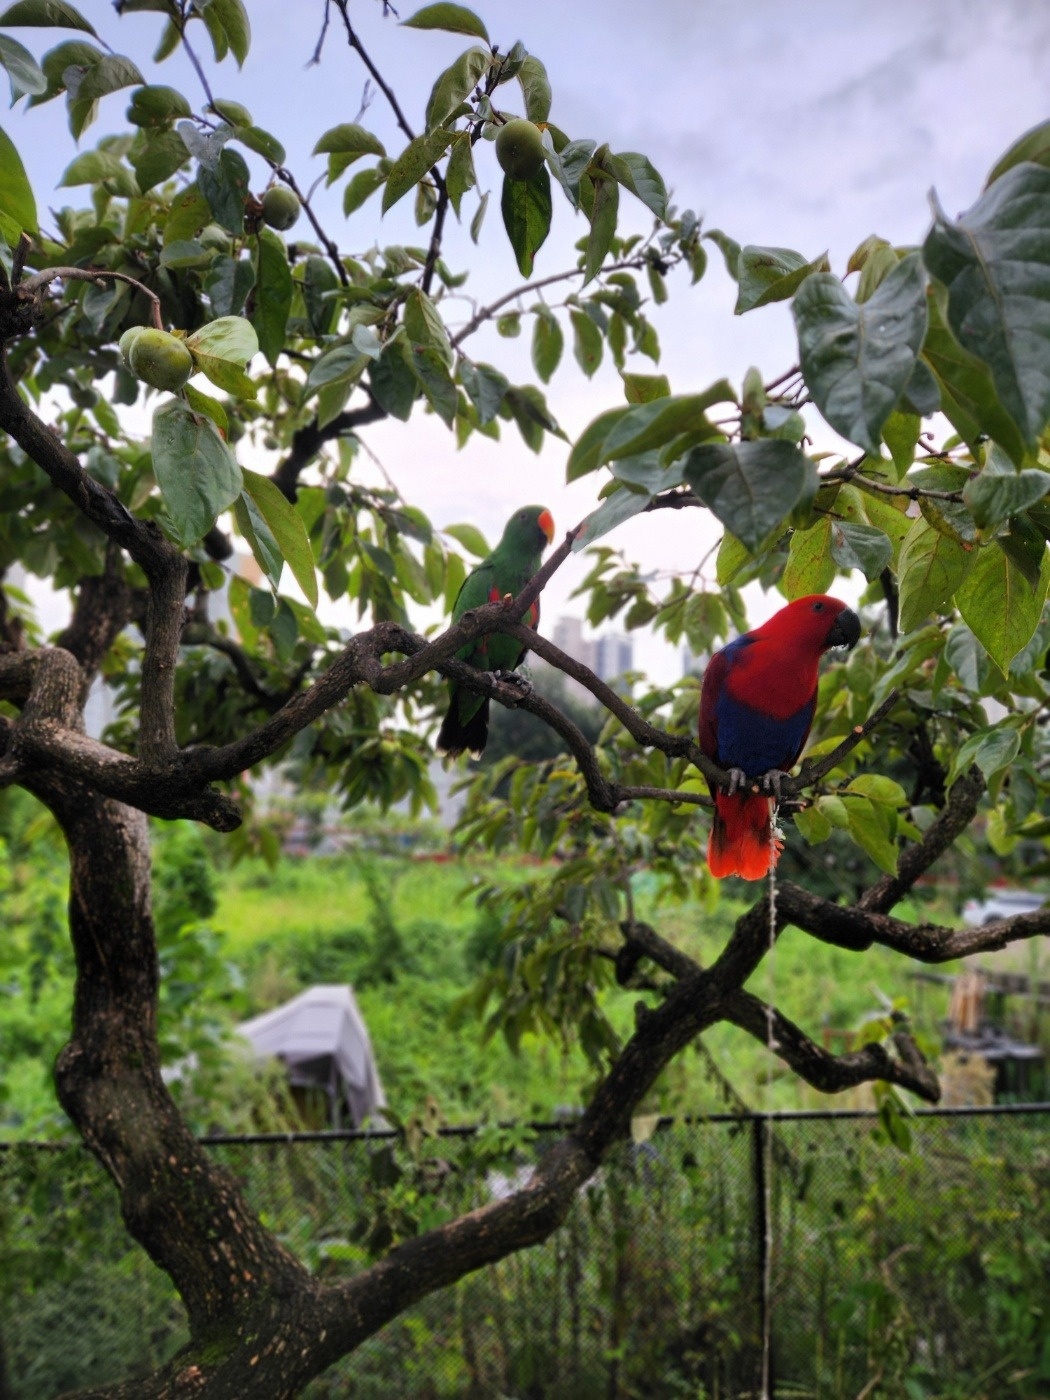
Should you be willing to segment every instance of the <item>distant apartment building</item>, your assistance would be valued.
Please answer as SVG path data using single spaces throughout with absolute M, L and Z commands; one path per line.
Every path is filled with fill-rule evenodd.
M 622 633 L 609 632 L 590 639 L 584 636 L 582 620 L 572 617 L 560 617 L 555 621 L 551 634 L 551 640 L 558 648 L 593 672 L 602 680 L 628 695 L 631 686 L 622 679 L 633 669 L 633 640 Z M 586 703 L 593 703 L 593 697 L 589 691 L 573 679 L 565 677 L 566 690 L 575 698 Z M 540 670 L 543 664 L 537 660 L 533 664 Z

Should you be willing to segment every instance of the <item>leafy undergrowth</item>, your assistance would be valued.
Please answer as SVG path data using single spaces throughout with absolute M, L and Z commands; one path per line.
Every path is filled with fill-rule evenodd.
M 460 1019 L 450 1032 L 448 1014 L 499 947 L 499 930 L 490 929 L 469 893 L 491 879 L 535 878 L 536 866 L 473 858 L 446 861 L 367 856 L 282 860 L 274 870 L 249 860 L 224 874 L 216 918 L 244 975 L 243 1014 L 254 1014 L 316 982 L 351 982 L 367 1022 L 388 1098 L 401 1116 L 420 1111 L 429 1097 L 448 1121 L 485 1117 L 546 1119 L 580 1105 L 595 1073 L 580 1051 L 526 1033 L 515 1055 L 498 1033 L 485 1040 L 481 1024 Z M 790 930 L 754 981 L 753 990 L 769 997 L 819 1041 L 825 1026 L 849 1032 L 885 1009 L 883 1001 L 916 1000 L 905 960 L 875 948 L 862 959 Z M 826 1101 L 788 1074 L 761 1046 L 733 1027 L 717 1027 L 664 1074 L 646 1106 L 647 1112 L 700 1113 L 747 1105 L 762 1108 L 808 1107 Z M 726 898 L 712 911 L 693 905 L 654 908 L 655 889 L 641 889 L 636 911 L 706 965 L 715 959 L 744 904 Z M 619 1034 L 629 1034 L 639 993 L 613 990 L 604 995 L 603 1008 Z M 925 994 L 930 1021 L 943 1015 L 945 996 Z M 832 1048 L 846 1048 L 837 1036 Z

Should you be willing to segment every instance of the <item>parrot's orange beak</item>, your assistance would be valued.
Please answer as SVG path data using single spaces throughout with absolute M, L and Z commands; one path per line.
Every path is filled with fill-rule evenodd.
M 537 524 L 546 536 L 548 543 L 552 543 L 555 530 L 553 518 L 548 510 L 543 510 L 538 517 Z

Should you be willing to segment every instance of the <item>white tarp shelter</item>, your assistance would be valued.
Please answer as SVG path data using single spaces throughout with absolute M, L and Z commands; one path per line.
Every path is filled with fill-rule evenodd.
M 258 1058 L 274 1057 L 285 1063 L 292 1088 L 318 1088 L 328 1096 L 332 1125 L 338 1126 L 347 1110 L 355 1128 L 386 1105 L 368 1032 L 350 986 L 341 984 L 313 986 L 283 1005 L 239 1025 L 236 1032 L 250 1042 Z

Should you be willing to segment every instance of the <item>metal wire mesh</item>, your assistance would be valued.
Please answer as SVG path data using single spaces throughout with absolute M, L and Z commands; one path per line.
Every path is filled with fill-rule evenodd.
M 763 1307 L 771 1314 L 773 1392 L 782 1399 L 835 1400 L 858 1396 L 948 1400 L 1050 1394 L 1050 1108 L 1022 1112 L 925 1115 L 915 1120 L 910 1153 L 881 1142 L 871 1116 L 779 1115 L 664 1125 L 644 1143 L 623 1146 L 583 1191 L 566 1224 L 544 1245 L 509 1258 L 410 1309 L 309 1388 L 309 1397 L 517 1397 L 521 1400 L 589 1400 L 593 1397 L 685 1397 L 736 1400 L 759 1396 Z M 46 1400 L 75 1385 L 101 1384 L 151 1369 L 186 1340 L 184 1315 L 170 1285 L 124 1234 L 114 1196 L 98 1167 L 80 1149 L 20 1145 L 0 1151 L 0 1327 L 12 1397 Z M 320 1276 L 336 1278 L 366 1267 L 373 1249 L 514 1188 L 553 1137 L 463 1133 L 426 1139 L 413 1154 L 393 1140 L 322 1136 L 209 1143 L 267 1223 Z M 763 1217 L 757 1167 L 772 1163 L 771 1290 L 762 1289 Z M 770 1153 L 759 1151 L 763 1132 L 771 1134 Z

